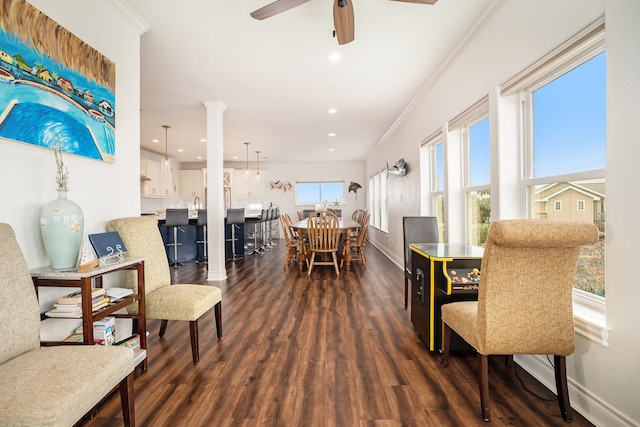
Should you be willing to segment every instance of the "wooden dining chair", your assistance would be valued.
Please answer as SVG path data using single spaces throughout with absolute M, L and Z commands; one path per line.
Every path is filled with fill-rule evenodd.
M 340 267 L 342 268 L 344 261 L 344 255 L 346 255 L 346 251 L 350 250 L 351 257 L 351 261 L 361 261 L 365 269 L 366 267 L 366 259 L 364 249 L 370 214 L 365 213 L 361 223 L 361 228 L 358 229 L 355 237 L 351 237 L 351 241 L 349 243 L 349 247 L 346 245 L 344 245 Z
M 339 276 L 339 268 L 337 256 L 339 243 L 339 222 L 337 217 L 332 213 L 328 211 L 317 211 L 308 217 L 308 237 L 310 256 L 308 275 L 311 275 L 314 265 L 333 265 L 338 276 Z M 317 260 L 315 259 L 326 254 L 331 254 L 332 261 Z
M 291 227 L 291 219 L 288 214 L 285 213 L 280 216 L 280 222 L 282 230 L 282 234 L 284 235 L 286 244 L 286 250 L 283 268 L 286 269 L 287 265 L 292 262 L 298 262 L 302 260 L 306 261 L 308 268 L 309 262 L 307 257 L 304 243 L 301 238 Z

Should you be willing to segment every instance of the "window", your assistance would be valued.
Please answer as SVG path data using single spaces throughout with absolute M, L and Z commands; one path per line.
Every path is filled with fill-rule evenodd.
M 510 91 L 519 92 L 521 100 L 524 136 L 523 146 L 524 158 L 523 184 L 528 194 L 528 213 L 529 217 L 585 220 L 593 222 L 600 230 L 601 238 L 596 245 L 582 249 L 576 273 L 574 296 L 580 297 L 580 291 L 599 296 L 605 296 L 604 256 L 605 238 L 604 229 L 606 200 L 605 193 L 606 113 L 606 53 L 604 47 L 604 23 L 596 23 L 541 60 L 538 67 L 527 71 L 503 87 L 503 95 Z
M 488 96 L 476 103 L 461 114 L 449 122 L 453 140 L 458 134 L 462 149 L 463 167 L 461 171 L 462 189 L 464 193 L 465 220 L 466 243 L 478 246 L 483 246 L 486 240 L 491 220 L 491 207 L 490 186 L 491 182 L 490 169 L 490 137 L 488 112 L 489 114 Z
M 442 130 L 438 130 L 421 143 L 421 162 L 428 166 L 424 167 L 421 176 L 423 188 L 421 206 L 422 215 L 434 216 L 437 218 L 439 237 L 439 241 L 445 241 L 445 201 L 444 197 L 445 179 L 444 148 Z
M 386 169 L 376 173 L 371 177 L 369 179 L 369 199 L 370 225 L 384 232 L 388 232 L 388 207 L 387 188 Z
M 298 182 L 296 185 L 296 205 L 313 205 L 321 203 L 341 203 L 344 199 L 344 182 L 312 182 L 302 183 Z

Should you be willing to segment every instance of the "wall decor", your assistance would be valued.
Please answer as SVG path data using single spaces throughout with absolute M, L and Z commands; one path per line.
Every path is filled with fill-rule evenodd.
M 352 190 L 355 194 L 356 202 L 357 200 L 357 193 L 358 189 L 362 188 L 360 184 L 355 182 L 350 182 L 348 189 L 349 192 L 352 192 Z
M 0 137 L 52 149 L 57 145 L 64 152 L 107 162 L 115 162 L 115 85 L 116 67 L 114 63 L 36 8 L 23 0 L 4 0 L 0 13 Z
M 408 170 L 408 165 L 405 163 L 404 159 L 400 159 L 390 168 L 387 162 L 387 175 L 392 174 L 390 175 L 398 176 L 402 177 L 405 176 Z
M 270 189 L 275 190 L 281 190 L 284 192 L 294 189 L 291 183 L 289 182 L 284 182 L 279 180 L 274 182 L 270 182 Z

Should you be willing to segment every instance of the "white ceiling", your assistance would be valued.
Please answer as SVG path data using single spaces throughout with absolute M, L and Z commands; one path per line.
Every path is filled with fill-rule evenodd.
M 421 89 L 448 60 L 492 7 L 496 0 L 439 0 L 434 6 L 383 0 L 358 0 L 354 1 L 355 41 L 340 47 L 333 35 L 333 0 L 314 0 L 260 22 L 248 14 L 273 0 L 126 0 L 127 4 L 150 26 L 141 39 L 141 147 L 164 155 L 165 146 L 164 124 L 171 126 L 168 132 L 169 156 L 183 162 L 199 162 L 206 156 L 206 110 L 202 101 L 223 101 L 227 106 L 224 116 L 224 161 L 245 161 L 245 141 L 250 142 L 250 161 L 254 162 L 259 149 L 261 161 L 293 161 L 298 162 L 364 159 L 371 148 L 381 141 Z M 325 56 L 336 51 L 343 57 L 340 62 L 329 62 Z M 329 107 L 337 109 L 337 114 L 328 114 Z

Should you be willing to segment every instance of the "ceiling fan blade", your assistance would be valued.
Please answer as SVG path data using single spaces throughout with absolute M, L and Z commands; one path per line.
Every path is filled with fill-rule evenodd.
M 333 13 L 334 17 L 334 25 L 338 42 L 341 45 L 346 44 L 354 40 L 354 14 L 352 0 L 346 0 L 345 6 L 341 7 L 339 5 L 339 0 L 335 0 L 334 3 Z
M 436 0 L 391 0 L 393 1 L 404 2 L 422 4 L 427 4 L 432 5 L 436 3 L 438 1 Z
M 309 1 L 310 0 L 278 0 L 265 6 L 250 13 L 251 16 L 256 19 L 261 20 L 286 11 Z

